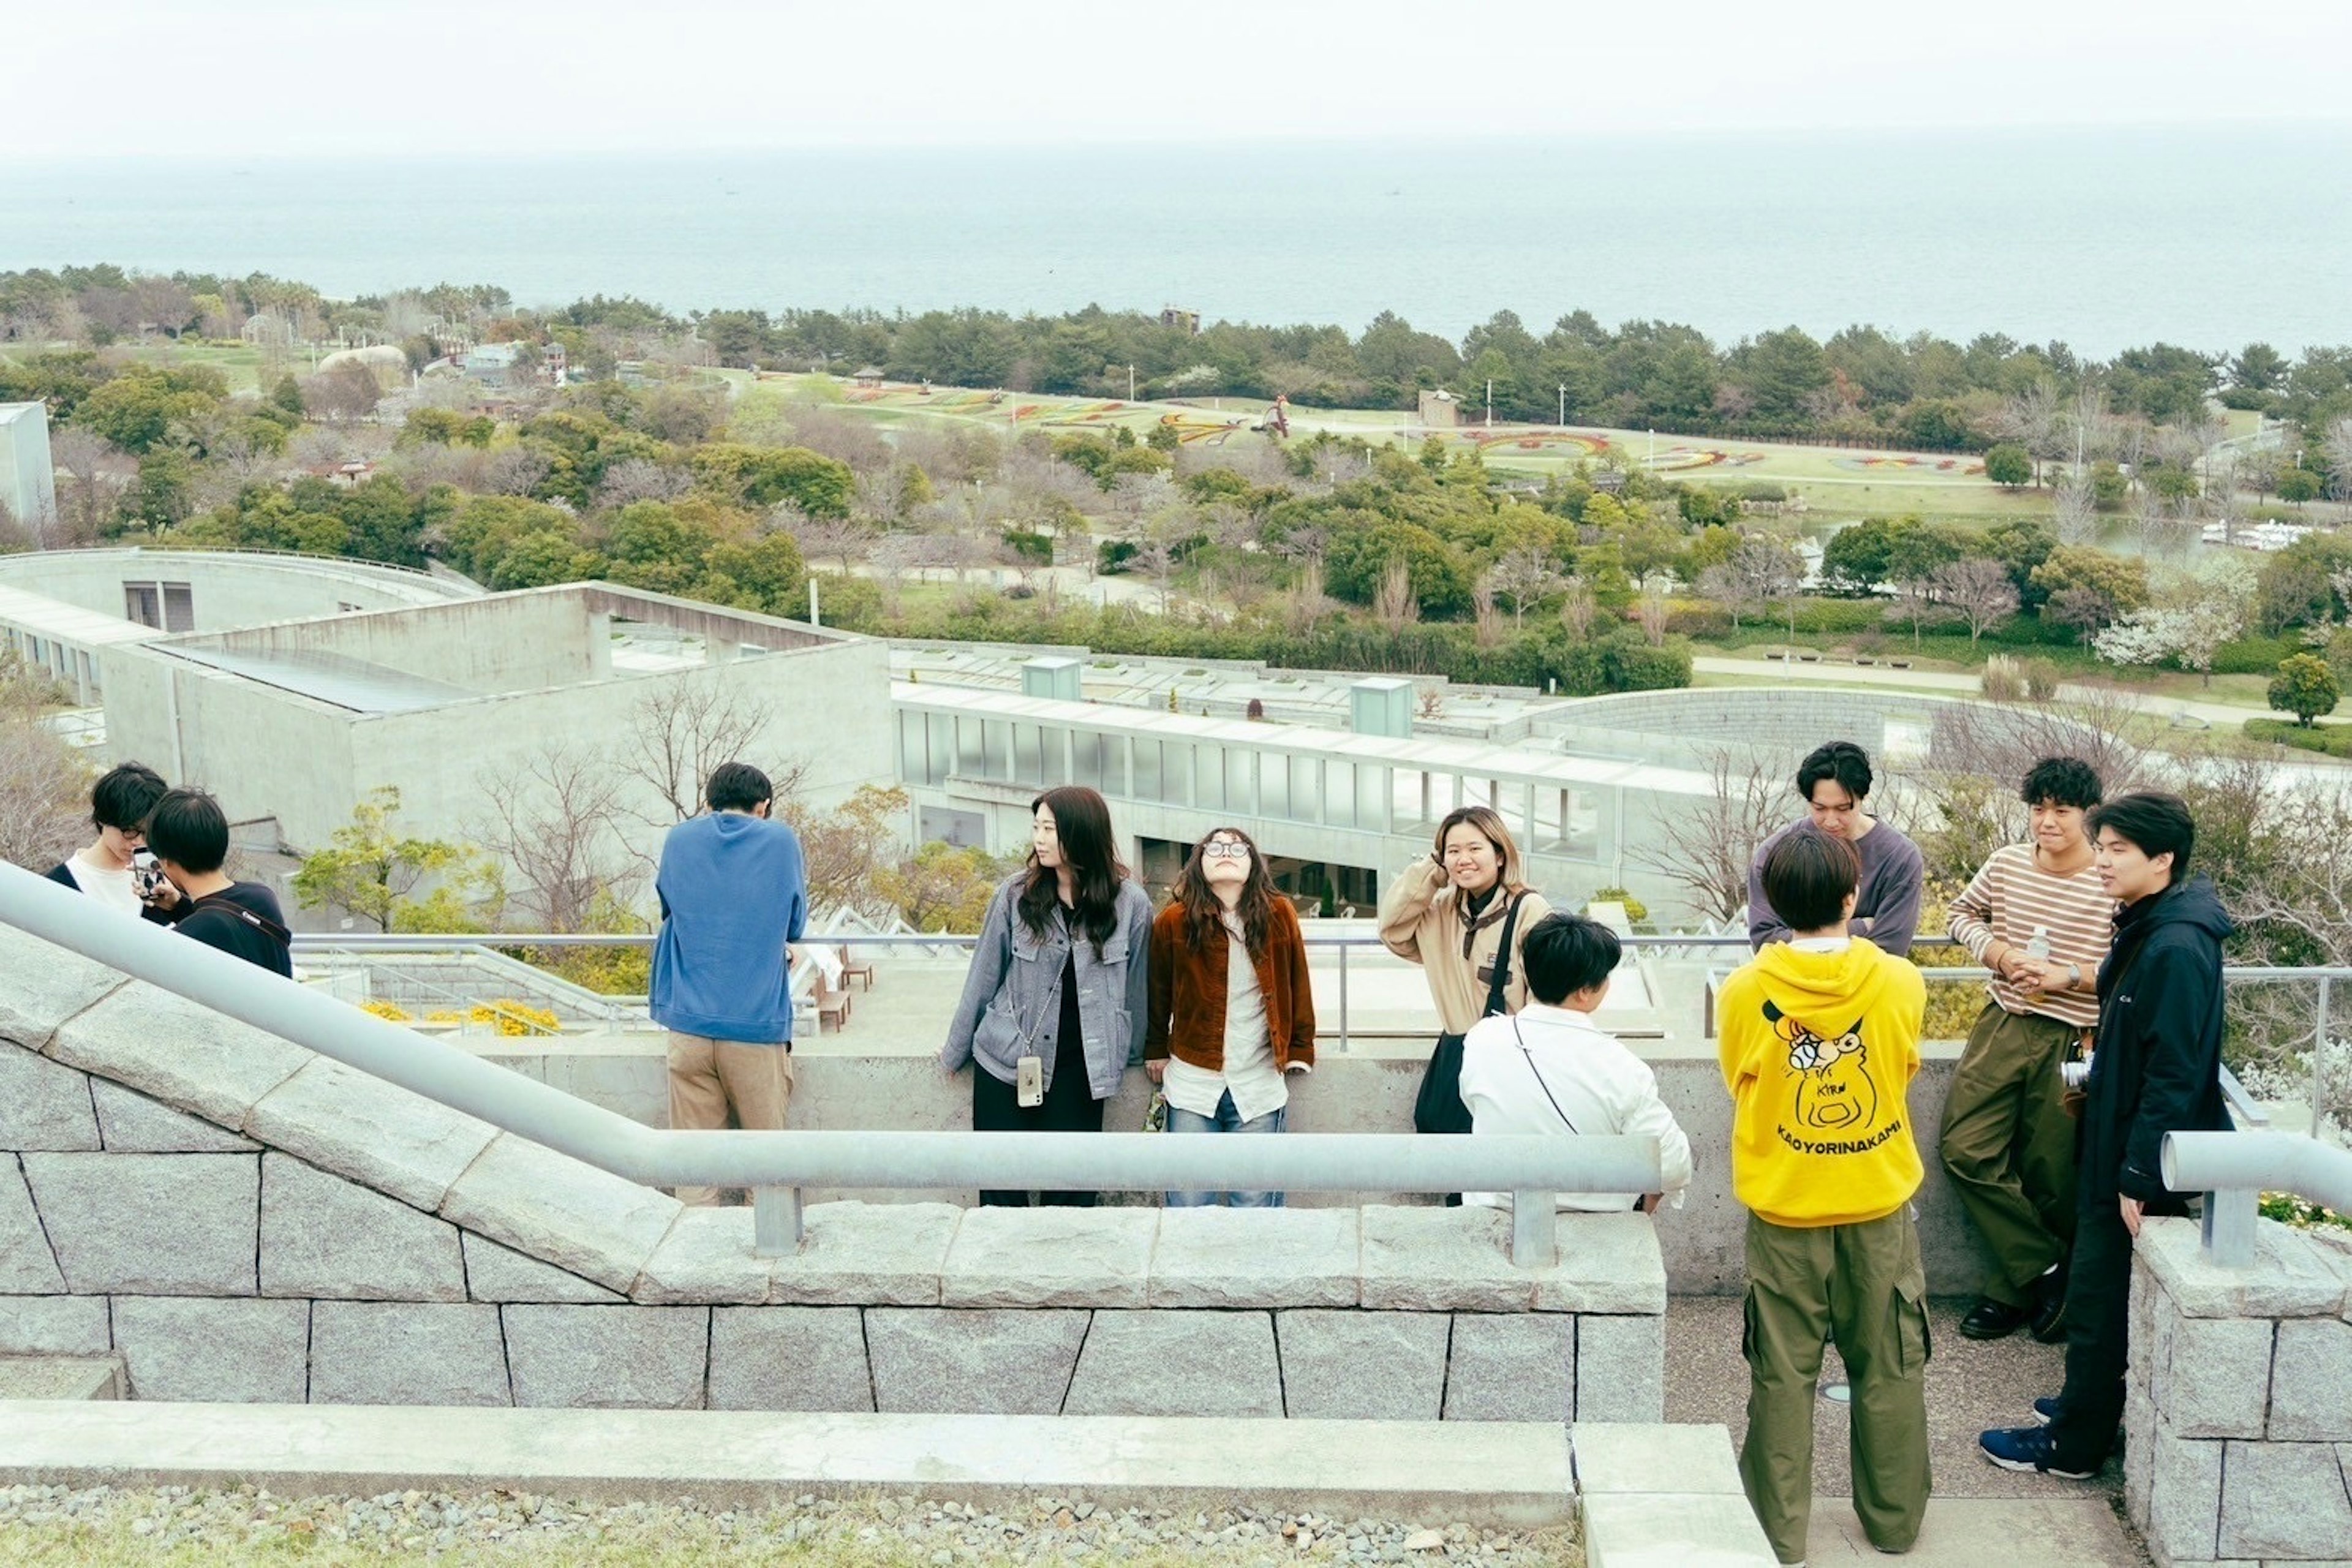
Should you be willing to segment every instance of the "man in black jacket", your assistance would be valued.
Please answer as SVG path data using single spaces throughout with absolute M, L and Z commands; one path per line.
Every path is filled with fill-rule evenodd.
M 2035 1401 L 2035 1414 L 2046 1426 L 1986 1431 L 1979 1447 L 2001 1468 L 2085 1479 L 2104 1468 L 2125 1404 L 2131 1250 L 2144 1216 L 2187 1212 L 2163 1184 L 2158 1163 L 2163 1138 L 2172 1131 L 2228 1131 L 2230 1123 L 2220 1087 L 2223 1010 L 2221 943 L 2233 928 L 2209 880 L 2184 879 L 2196 835 L 2188 805 L 2176 795 L 2143 792 L 2111 799 L 2088 815 L 2103 882 L 2119 902 L 2112 950 L 2099 970 L 2100 1018 L 2082 1117 L 2074 1250 L 2068 1280 L 2066 1380 L 2059 1397 Z
M 281 975 L 291 976 L 290 936 L 273 892 L 259 883 L 233 880 L 222 872 L 230 842 L 226 815 L 211 795 L 199 789 L 181 788 L 166 792 L 156 804 L 146 824 L 146 842 L 161 865 L 167 884 L 158 900 L 166 919 L 182 933 Z

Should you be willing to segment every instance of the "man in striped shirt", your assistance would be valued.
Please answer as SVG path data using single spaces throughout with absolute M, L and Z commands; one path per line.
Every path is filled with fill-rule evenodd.
M 1939 1152 L 1958 1193 L 1994 1260 L 1980 1299 L 1960 1323 L 1964 1336 L 1998 1339 L 2030 1322 L 2036 1338 L 2051 1343 L 2063 1335 L 2067 1255 L 2074 1233 L 2074 1126 L 2064 1104 L 2061 1067 L 2097 1022 L 2096 973 L 2111 942 L 2115 901 L 2102 885 L 2084 821 L 2103 796 L 2099 775 L 2079 758 L 2044 758 L 2027 773 L 2021 793 L 2030 813 L 2033 840 L 1997 849 L 1949 909 L 1949 935 L 1990 971 L 1990 1000 L 1974 1025 L 1946 1102 Z

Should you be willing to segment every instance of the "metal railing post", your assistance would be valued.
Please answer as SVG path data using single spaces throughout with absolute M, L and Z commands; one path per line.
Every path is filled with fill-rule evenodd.
M 759 1186 L 752 1190 L 754 1255 L 764 1258 L 789 1256 L 796 1252 L 803 1234 L 803 1190 L 799 1187 Z
M 1550 1268 L 1558 1263 L 1556 1198 L 1552 1191 L 1516 1189 L 1513 1193 L 1512 1262 L 1516 1268 Z
M 2204 1192 L 2200 1236 L 2201 1248 L 2216 1265 L 2236 1268 L 2251 1268 L 2255 1260 L 2259 1194 L 2254 1189 L 2225 1189 Z
M 1348 960 L 1349 945 L 1343 942 L 1339 947 L 1339 1052 L 1346 1055 L 1349 1050 L 1349 1012 Z

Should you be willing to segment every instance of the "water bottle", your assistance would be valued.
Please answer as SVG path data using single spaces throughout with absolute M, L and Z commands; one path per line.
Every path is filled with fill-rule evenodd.
M 2024 948 L 2026 955 L 2036 962 L 2045 962 L 2052 956 L 2053 947 L 2050 930 L 2046 925 L 2036 928 L 2032 936 Z

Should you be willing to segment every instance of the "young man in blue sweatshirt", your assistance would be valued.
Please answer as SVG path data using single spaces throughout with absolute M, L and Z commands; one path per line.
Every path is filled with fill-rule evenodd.
M 666 837 L 656 883 L 663 916 L 650 981 L 650 1016 L 668 1030 L 669 1124 L 674 1130 L 782 1129 L 793 1087 L 789 943 L 803 935 L 808 911 L 803 850 L 791 826 L 770 819 L 773 793 L 768 777 L 748 763 L 728 763 L 712 771 L 706 786 L 707 814 L 678 824 Z M 676 1194 L 685 1204 L 716 1203 L 715 1188 L 680 1187 Z

